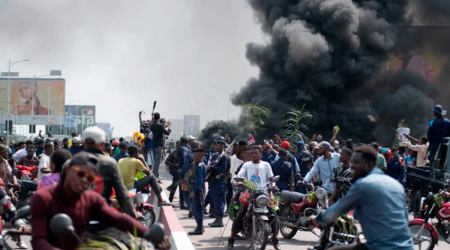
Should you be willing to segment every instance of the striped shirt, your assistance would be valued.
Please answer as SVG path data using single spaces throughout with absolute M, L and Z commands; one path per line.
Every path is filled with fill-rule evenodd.
M 35 156 L 34 156 L 30 159 L 29 159 L 26 154 L 25 156 L 22 156 L 18 161 L 18 165 L 26 166 L 29 167 L 34 166 L 38 166 L 40 159 Z

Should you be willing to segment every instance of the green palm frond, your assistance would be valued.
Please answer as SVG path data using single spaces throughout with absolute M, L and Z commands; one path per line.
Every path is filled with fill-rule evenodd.
M 305 133 L 308 131 L 308 127 L 302 123 L 302 120 L 307 119 L 312 119 L 313 115 L 309 112 L 304 110 L 306 104 L 304 104 L 300 110 L 296 105 L 290 108 L 289 111 L 282 116 L 285 117 L 283 124 L 285 126 L 283 134 L 283 138 L 284 138 L 290 142 L 295 144 L 301 140 L 307 142 L 309 140 Z
M 248 129 L 252 130 L 254 134 L 257 134 L 257 131 L 262 131 L 266 128 L 264 128 L 265 123 L 262 119 L 269 117 L 270 113 L 271 113 L 270 109 L 267 108 L 259 104 L 261 104 L 263 100 L 264 99 L 258 99 L 255 104 L 247 103 L 243 102 L 244 109 L 246 116 L 246 124 L 248 128 Z

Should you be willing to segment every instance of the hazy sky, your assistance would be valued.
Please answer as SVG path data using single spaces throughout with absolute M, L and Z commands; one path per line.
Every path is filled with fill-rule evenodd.
M 201 126 L 205 125 L 205 105 L 196 102 L 207 103 L 208 120 L 215 119 L 215 96 L 217 96 L 217 119 L 227 119 L 228 88 L 230 92 L 238 90 L 249 78 L 258 74 L 258 69 L 249 65 L 245 57 L 245 46 L 247 42 L 263 42 L 264 38 L 248 4 L 241 0 L 166 0 L 162 1 L 150 0 L 119 1 L 63 0 L 16 1 L 0 0 L 0 65 L 4 65 L 10 60 L 32 59 L 31 61 L 14 65 L 11 71 L 18 72 L 22 78 L 49 74 L 50 69 L 61 70 L 66 82 L 67 104 L 97 105 L 97 122 L 111 122 L 116 135 L 130 135 L 138 129 L 138 111 L 143 110 L 147 111 L 145 118 L 149 118 L 154 99 L 158 101 L 157 110 L 166 118 L 181 118 L 183 114 L 196 114 L 201 116 Z M 230 118 L 236 118 L 240 110 L 230 104 Z M 0 71 L 7 71 L 1 66 Z

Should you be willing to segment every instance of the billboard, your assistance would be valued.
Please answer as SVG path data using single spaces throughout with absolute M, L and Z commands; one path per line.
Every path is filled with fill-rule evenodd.
M 66 105 L 65 108 L 65 122 L 66 134 L 70 134 L 74 132 L 80 135 L 85 128 L 96 125 L 95 118 L 95 114 L 96 110 L 94 105 Z
M 200 128 L 200 116 L 196 115 L 184 115 L 184 132 L 186 136 L 189 135 L 195 135 L 199 132 Z
M 0 111 L 4 115 L 8 114 L 8 95 L 9 83 L 11 88 L 11 98 L 9 108 L 12 120 L 17 124 L 24 124 L 47 125 L 49 124 L 60 125 L 64 122 L 65 84 L 65 79 L 56 79 L 12 78 L 9 82 L 7 78 L 0 78 Z
M 96 123 L 96 127 L 97 126 L 101 129 L 106 133 L 106 138 L 108 139 L 112 136 L 110 135 L 111 129 L 111 124 L 109 123 Z

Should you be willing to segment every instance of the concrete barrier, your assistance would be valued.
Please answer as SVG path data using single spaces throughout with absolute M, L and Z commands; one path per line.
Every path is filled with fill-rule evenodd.
M 171 245 L 173 250 L 194 250 L 195 248 L 189 238 L 187 234 L 181 224 L 172 206 L 166 206 L 158 207 L 158 201 L 155 194 L 152 189 L 152 193 L 148 203 L 152 204 L 155 208 L 154 210 L 156 217 L 156 221 L 161 223 L 165 226 L 166 234 L 170 236 Z M 168 200 L 164 192 L 161 193 L 164 200 Z

